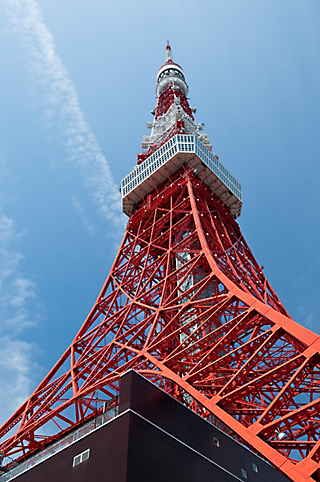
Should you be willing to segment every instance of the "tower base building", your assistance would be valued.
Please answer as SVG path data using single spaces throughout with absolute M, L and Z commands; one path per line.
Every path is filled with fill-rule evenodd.
M 40 453 L 32 457 L 3 476 L 3 481 L 17 480 L 17 482 L 136 482 L 141 481 L 167 482 L 168 480 L 176 482 L 231 482 L 247 480 L 263 482 L 285 482 L 289 480 L 268 463 L 215 426 L 211 422 L 200 417 L 140 375 L 132 370 L 121 376 L 119 404 L 113 418 L 99 416 L 88 425 Z

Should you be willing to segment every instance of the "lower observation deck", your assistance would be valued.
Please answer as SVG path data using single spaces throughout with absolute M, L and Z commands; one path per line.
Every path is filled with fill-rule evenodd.
M 138 203 L 157 186 L 166 180 L 183 165 L 187 165 L 192 168 L 197 170 L 199 176 L 230 209 L 235 218 L 241 215 L 242 202 L 241 185 L 224 167 L 213 154 L 207 150 L 205 146 L 193 135 L 185 135 L 177 134 L 165 143 L 129 174 L 121 181 L 121 192 L 123 204 L 123 212 L 129 216 L 132 214 L 133 208 Z

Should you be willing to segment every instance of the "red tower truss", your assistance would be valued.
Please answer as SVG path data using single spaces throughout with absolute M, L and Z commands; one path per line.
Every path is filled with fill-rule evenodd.
M 145 151 L 139 156 L 139 164 L 121 183 L 124 212 L 130 217 L 119 251 L 103 288 L 92 310 L 68 349 L 30 397 L 2 427 L 0 453 L 9 458 L 22 461 L 91 419 L 117 405 L 120 376 L 129 369 L 135 370 L 258 453 L 294 481 L 320 480 L 320 337 L 293 321 L 273 291 L 245 241 L 236 220 L 241 211 L 241 187 L 212 153 L 208 138 L 203 133 L 203 125 L 195 122 L 187 99 L 188 89 L 181 67 L 173 62 L 171 49 L 168 44 L 166 62 L 160 69 L 157 78 L 157 103 L 151 135 L 143 140 Z

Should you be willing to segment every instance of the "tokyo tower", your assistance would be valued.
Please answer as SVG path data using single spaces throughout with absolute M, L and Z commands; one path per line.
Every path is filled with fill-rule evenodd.
M 207 135 L 203 133 L 203 125 L 196 122 L 188 100 L 188 88 L 183 70 L 173 59 L 171 47 L 167 44 L 165 62 L 158 72 L 156 88 L 157 100 L 153 122 L 146 125 L 152 132 L 144 138 L 136 167 L 121 182 L 122 209 L 129 218 L 124 237 L 107 279 L 90 313 L 68 349 L 28 399 L 0 429 L 2 466 L 5 470 L 14 460 L 17 465 L 99 415 L 113 410 L 118 404 L 120 376 L 132 369 L 249 448 L 294 482 L 320 480 L 320 337 L 292 320 L 276 295 L 247 245 L 236 220 L 242 214 L 241 186 L 214 155 Z

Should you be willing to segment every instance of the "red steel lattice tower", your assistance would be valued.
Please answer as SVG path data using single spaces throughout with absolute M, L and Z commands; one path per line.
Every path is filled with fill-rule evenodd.
M 236 220 L 241 211 L 241 187 L 213 154 L 202 124 L 196 123 L 188 101 L 188 89 L 182 68 L 173 61 L 170 45 L 166 48 L 166 61 L 157 75 L 157 106 L 154 112 L 154 122 L 149 124 L 151 135 L 143 139 L 144 152 L 138 155 L 138 165 L 121 183 L 123 209 L 129 219 L 124 238 L 105 284 L 92 310 L 68 349 L 30 397 L 2 427 L 0 452 L 11 459 L 22 460 L 117 404 L 120 376 L 132 368 L 168 392 L 202 416 L 209 419 L 266 459 L 294 481 L 320 480 L 320 396 L 320 337 L 293 321 L 270 286 L 244 239 Z

